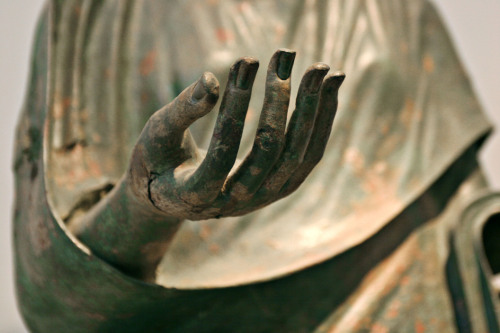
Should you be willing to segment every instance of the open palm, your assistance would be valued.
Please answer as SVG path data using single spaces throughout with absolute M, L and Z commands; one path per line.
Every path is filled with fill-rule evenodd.
M 337 92 L 345 77 L 342 72 L 325 77 L 329 69 L 327 65 L 320 63 L 313 64 L 303 76 L 298 93 L 295 109 L 287 129 L 286 123 L 290 96 L 290 76 L 295 56 L 294 52 L 287 50 L 278 50 L 272 57 L 267 72 L 266 91 L 256 136 L 251 150 L 239 166 L 230 174 L 236 160 L 258 64 L 256 59 L 247 57 L 239 59 L 230 69 L 228 81 L 211 141 L 206 156 L 198 150 L 189 132 L 188 128 L 192 123 L 212 110 L 219 97 L 219 83 L 212 73 L 206 73 L 195 83 L 184 90 L 176 99 L 153 115 L 147 123 L 135 147 L 127 176 L 136 194 L 169 216 L 183 219 L 200 220 L 225 216 L 236 216 L 248 213 L 273 202 L 293 192 L 305 179 L 322 157 L 331 129 L 337 106 Z

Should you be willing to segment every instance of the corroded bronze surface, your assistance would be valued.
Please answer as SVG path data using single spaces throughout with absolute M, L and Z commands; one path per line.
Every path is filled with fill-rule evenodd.
M 49 0 L 37 32 L 30 88 L 19 126 L 15 164 L 17 196 L 15 222 L 16 275 L 20 309 L 30 329 L 37 332 L 200 332 L 415 331 L 498 331 L 498 305 L 491 282 L 496 266 L 489 237 L 483 250 L 479 229 L 500 210 L 498 195 L 488 193 L 476 161 L 476 151 L 490 129 L 452 45 L 432 5 L 423 0 L 206 1 Z M 339 72 L 328 74 L 328 64 L 349 73 L 337 103 L 337 92 L 345 76 Z M 270 62 L 267 71 L 258 71 L 258 59 Z

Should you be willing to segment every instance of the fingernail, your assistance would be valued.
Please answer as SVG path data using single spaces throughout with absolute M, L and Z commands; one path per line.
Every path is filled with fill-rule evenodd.
M 241 60 L 239 67 L 236 82 L 236 87 L 240 89 L 245 90 L 249 89 L 252 85 L 256 75 L 259 65 L 259 63 L 257 59 L 250 57 L 246 57 Z
M 329 86 L 333 89 L 338 90 L 342 84 L 346 76 L 343 72 L 335 72 L 327 77 L 325 80 L 327 81 Z
M 206 71 L 200 78 L 197 83 L 193 91 L 192 98 L 197 101 L 201 100 L 206 96 L 212 97 L 216 99 L 218 98 L 219 85 L 217 80 L 213 74 Z
M 310 67 L 311 72 L 310 73 L 306 79 L 305 85 L 306 85 L 308 91 L 312 93 L 317 93 L 320 89 L 323 82 L 323 80 L 325 76 L 328 72 L 330 68 L 329 66 L 323 63 L 317 63 Z
M 192 97 L 196 100 L 201 100 L 202 98 L 206 96 L 207 92 L 205 85 L 205 75 L 202 75 L 202 76 L 198 81 L 194 89 Z
M 283 50 L 279 50 L 280 54 L 278 59 L 277 74 L 280 79 L 285 80 L 289 78 L 290 77 L 296 53 L 296 52 L 290 50 L 282 49 Z
M 336 84 L 336 88 L 339 89 L 341 85 L 342 85 L 344 81 L 346 76 L 345 73 L 339 71 L 334 73 L 334 77 Z

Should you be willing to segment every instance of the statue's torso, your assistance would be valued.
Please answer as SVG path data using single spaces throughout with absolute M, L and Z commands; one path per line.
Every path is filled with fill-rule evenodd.
M 182 289 L 245 285 L 240 288 L 194 292 L 191 296 L 166 289 L 157 292 L 155 302 L 180 313 L 186 309 L 167 305 L 184 297 L 190 300 L 186 313 L 202 313 L 204 300 L 220 300 L 218 305 L 206 310 L 211 316 L 220 312 L 234 313 L 223 302 L 231 302 L 266 322 L 280 321 L 283 316 L 274 312 L 287 306 L 278 296 L 297 292 L 296 302 L 288 307 L 299 311 L 301 299 L 318 306 L 297 316 L 298 321 L 321 312 L 323 318 L 312 318 L 310 322 L 321 323 L 329 305 L 340 303 L 367 271 L 391 252 L 375 253 L 388 242 L 379 235 L 395 217 L 428 189 L 462 153 L 488 131 L 489 126 L 480 113 L 478 104 L 438 18 L 429 4 L 423 1 L 273 1 L 262 1 L 83 1 L 69 1 L 61 5 L 55 29 L 57 38 L 53 46 L 53 98 L 48 117 L 47 160 L 47 192 L 57 215 L 66 217 L 82 193 L 116 181 L 124 171 L 134 142 L 147 118 L 205 71 L 214 71 L 223 86 L 229 65 L 237 57 L 251 55 L 260 58 L 262 67 L 254 89 L 242 151 L 250 146 L 263 96 L 265 64 L 276 48 L 287 47 L 298 51 L 292 86 L 297 88 L 301 75 L 312 62 L 322 61 L 346 72 L 349 77 L 341 91 L 338 117 L 324 159 L 304 185 L 290 197 L 246 217 L 200 222 L 185 222 L 159 269 L 158 281 L 160 285 Z M 378 271 L 395 268 L 395 283 L 402 283 L 405 269 L 417 269 L 425 260 L 398 269 L 397 261 L 419 252 L 421 243 L 435 238 L 442 228 L 430 226 L 405 242 L 407 231 L 396 229 L 391 235 L 395 246 L 405 243 Z M 192 126 L 193 135 L 203 147 L 211 133 L 214 114 Z M 452 311 L 443 290 L 447 286 L 440 275 L 440 281 L 431 286 L 441 291 L 435 303 L 448 307 L 443 321 L 450 325 Z M 437 253 L 445 237 L 427 247 L 428 253 Z M 140 289 L 136 290 L 150 296 L 156 291 Z M 120 303 L 118 312 L 123 315 L 128 310 Z M 434 267 L 439 267 L 444 262 L 437 260 Z M 415 221 L 426 215 L 417 213 Z M 414 288 L 425 286 L 415 281 Z
M 160 268 L 159 284 L 176 287 L 225 286 L 274 278 L 328 259 L 365 240 L 379 230 L 427 188 L 465 148 L 489 128 L 480 115 L 469 110 L 478 107 L 460 67 L 451 65 L 455 60 L 452 48 L 436 17 L 424 2 L 414 1 L 402 6 L 399 1 L 337 1 L 289 2 L 262 1 L 110 2 L 103 4 L 91 1 L 80 6 L 78 12 L 70 5 L 64 6 L 60 16 L 60 44 L 72 51 L 58 52 L 60 64 L 73 63 L 72 74 L 56 64 L 55 110 L 51 118 L 51 157 L 48 170 L 52 180 L 50 194 L 62 215 L 67 214 L 82 193 L 118 179 L 124 170 L 133 144 L 147 118 L 205 71 L 214 71 L 223 86 L 230 64 L 238 57 L 249 55 L 259 57 L 262 67 L 256 81 L 240 154 L 244 154 L 252 143 L 264 92 L 264 74 L 267 60 L 277 47 L 287 47 L 298 51 L 292 85 L 296 89 L 302 74 L 312 62 L 322 61 L 349 74 L 340 97 L 341 103 L 331 139 L 323 160 L 305 184 L 292 196 L 246 217 L 184 224 Z M 191 127 L 194 137 L 202 147 L 208 143 L 216 115 L 215 111 Z M 460 79 L 455 90 L 447 89 L 445 81 Z M 462 126 L 466 121 L 474 126 Z
M 213 71 L 224 86 L 229 67 L 236 58 L 248 55 L 259 57 L 262 67 L 256 81 L 240 154 L 244 156 L 252 142 L 264 93 L 264 76 L 266 63 L 276 48 L 285 47 L 298 50 L 292 85 L 296 90 L 303 71 L 313 62 L 322 61 L 349 74 L 341 93 L 339 112 L 325 157 L 305 184 L 292 196 L 248 216 L 200 223 L 185 222 L 160 269 L 160 284 L 178 287 L 223 286 L 273 278 L 325 260 L 367 239 L 381 228 L 429 186 L 467 146 L 486 132 L 488 125 L 479 113 L 469 111 L 479 108 L 438 19 L 425 2 L 416 1 L 403 5 L 398 1 L 339 1 L 256 1 L 108 2 L 98 5 L 92 1 L 82 4 L 78 16 L 70 5 L 64 6 L 60 23 L 72 27 L 61 31 L 60 43 L 72 48 L 73 73 L 61 72 L 61 78 L 73 78 L 56 81 L 55 104 L 63 117 L 53 116 L 52 127 L 53 158 L 49 163 L 49 174 L 53 169 L 54 189 L 51 193 L 59 211 L 69 210 L 81 193 L 119 178 L 125 169 L 131 149 L 149 115 L 171 100 L 183 88 L 198 78 L 203 71 Z M 203 148 L 208 142 L 216 115 L 215 111 L 191 127 L 194 137 Z M 69 151 L 64 147 L 80 141 L 86 144 Z M 63 83 L 69 80 L 74 82 L 72 90 Z M 446 82 L 456 80 L 451 90 Z
M 357 330 L 393 327 L 403 331 L 425 327 L 441 332 L 453 329 L 453 310 L 444 268 L 453 216 L 439 214 L 454 191 L 468 174 L 453 162 L 489 130 L 449 40 L 431 6 L 425 1 L 358 1 L 354 0 L 320 1 L 82 1 L 53 2 L 52 28 L 50 50 L 35 59 L 34 84 L 20 128 L 19 161 L 16 165 L 18 197 L 15 223 L 17 279 L 21 310 L 30 326 L 38 331 L 140 331 L 168 329 L 181 331 L 238 330 L 242 331 L 311 330 L 318 327 Z M 349 74 L 340 97 L 341 107 L 324 160 L 296 194 L 258 212 L 242 218 L 184 224 L 160 268 L 158 284 L 179 289 L 144 284 L 124 276 L 74 243 L 60 223 L 84 192 L 115 182 L 125 169 L 132 146 L 147 118 L 206 70 L 213 71 L 224 85 L 225 73 L 234 58 L 247 55 L 258 56 L 264 67 L 272 52 L 280 46 L 298 50 L 293 80 L 294 88 L 308 64 L 321 60 Z M 262 69 L 255 88 L 244 141 L 249 146 L 263 95 Z M 42 133 L 45 107 L 43 84 L 49 84 L 46 140 L 43 148 L 24 147 L 23 135 Z M 477 176 L 466 182 L 451 211 L 460 211 L 467 196 L 486 185 Z M 191 128 L 199 143 L 207 139 L 212 129 L 209 117 Z M 458 172 L 436 192 L 428 189 L 453 164 Z M 439 319 L 414 310 L 441 309 Z M 50 54 L 50 67 L 44 63 L 46 54 Z

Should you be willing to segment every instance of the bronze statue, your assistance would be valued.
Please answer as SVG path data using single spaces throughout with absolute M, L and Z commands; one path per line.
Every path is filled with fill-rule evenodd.
M 497 332 L 500 307 L 492 277 L 499 272 L 500 196 L 489 191 L 475 156 L 490 129 L 452 44 L 432 4 L 425 0 L 194 0 L 174 1 L 146 0 L 50 0 L 37 30 L 29 93 L 18 129 L 15 166 L 17 197 L 14 223 L 17 287 L 20 310 L 29 328 L 36 332 L 396 332 Z M 259 60 L 270 59 L 267 71 L 258 71 Z M 328 65 L 346 72 L 331 71 Z

